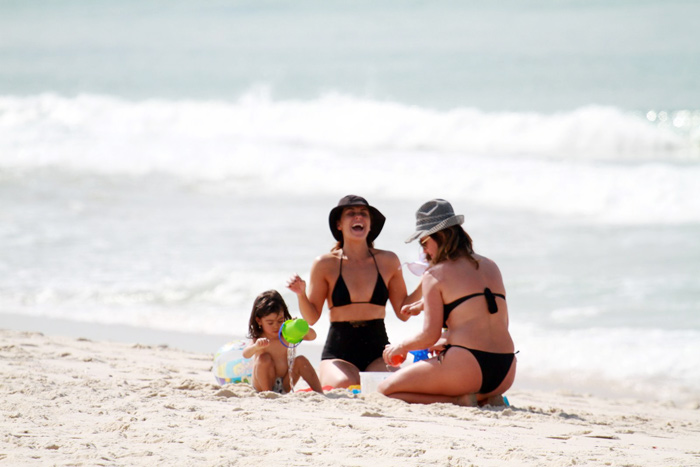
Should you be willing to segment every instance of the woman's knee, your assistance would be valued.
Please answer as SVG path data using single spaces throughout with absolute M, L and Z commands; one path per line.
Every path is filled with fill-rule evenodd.
M 340 360 L 326 360 L 321 362 L 319 372 L 319 376 L 323 385 L 329 385 L 335 387 L 347 387 L 354 384 L 359 384 L 360 378 L 358 369 L 348 362 Z
M 387 382 L 387 380 L 384 380 L 379 383 L 377 387 L 377 392 L 386 396 L 390 395 L 395 391 L 391 390 L 390 383 Z

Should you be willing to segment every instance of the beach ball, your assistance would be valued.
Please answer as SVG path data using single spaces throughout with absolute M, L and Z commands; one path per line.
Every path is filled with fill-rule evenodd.
M 221 385 L 236 383 L 245 383 L 252 384 L 253 359 L 243 358 L 242 352 L 246 345 L 246 341 L 233 341 L 222 346 L 216 353 L 214 357 L 212 371 L 217 382 Z

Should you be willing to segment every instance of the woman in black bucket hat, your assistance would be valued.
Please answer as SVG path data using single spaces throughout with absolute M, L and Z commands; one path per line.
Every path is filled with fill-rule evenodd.
M 379 384 L 378 390 L 385 395 L 416 403 L 450 402 L 462 405 L 491 404 L 503 404 L 502 394 L 510 388 L 515 378 L 516 364 L 513 341 L 508 329 L 509 320 L 504 283 L 499 269 L 495 262 L 474 252 L 471 239 L 461 226 L 465 216 L 455 214 L 450 203 L 442 199 L 434 199 L 423 204 L 416 212 L 416 231 L 407 239 L 407 243 L 419 239 L 430 265 L 421 280 L 424 315 L 424 324 L 421 332 L 385 349 L 384 358 L 387 363 L 398 357 L 404 357 L 408 351 L 426 348 L 439 353 L 437 357 L 421 361 L 400 370 Z
M 311 267 L 308 295 L 305 282 L 297 274 L 288 280 L 288 287 L 297 294 L 301 315 L 312 325 L 318 321 L 326 302 L 330 311 L 331 325 L 323 351 L 319 372 L 322 385 L 339 388 L 360 384 L 360 371 L 388 371 L 381 354 L 389 342 L 384 323 L 387 301 L 390 301 L 397 317 L 403 321 L 407 320 L 411 314 L 400 312 L 402 305 L 420 298 L 420 289 L 408 297 L 398 257 L 392 252 L 374 248 L 374 241 L 380 233 L 385 223 L 385 217 L 362 197 L 355 195 L 346 195 L 329 213 L 329 228 L 337 242 L 330 252 L 315 259 Z

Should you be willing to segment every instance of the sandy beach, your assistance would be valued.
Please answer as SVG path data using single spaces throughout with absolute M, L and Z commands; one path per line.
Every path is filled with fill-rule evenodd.
M 210 371 L 213 354 L 188 352 L 161 346 L 92 341 L 84 338 L 46 336 L 36 332 L 1 330 L 2 344 L 0 355 L 2 431 L 0 462 L 6 465 L 250 465 L 259 461 L 269 465 L 323 466 L 328 465 L 359 466 L 451 465 L 455 466 L 538 465 L 688 466 L 700 464 L 700 411 L 696 405 L 681 407 L 668 403 L 602 399 L 583 394 L 515 390 L 508 393 L 510 408 L 466 408 L 445 404 L 411 405 L 376 394 L 354 395 L 344 390 L 332 390 L 324 396 L 303 391 L 283 396 L 268 392 L 256 393 L 248 384 L 217 386 Z
M 0 5 L 0 466 L 488 466 L 700 466 L 700 27 L 700 1 L 326 1 L 5 1 Z M 333 321 L 383 318 L 389 343 L 407 343 L 435 319 L 422 314 L 403 321 L 401 274 L 408 293 L 423 282 L 415 264 L 425 252 L 419 242 L 404 242 L 416 228 L 416 209 L 436 197 L 450 202 L 473 242 L 473 251 L 497 263 L 504 286 L 497 291 L 488 281 L 462 293 L 503 292 L 518 368 L 507 406 L 475 408 L 447 404 L 411 405 L 373 393 L 333 389 L 326 392 L 258 393 L 247 384 L 219 385 L 211 371 L 216 350 L 247 335 L 255 298 L 271 288 L 281 293 L 293 319 L 305 315 L 318 336 L 295 350 L 317 367 Z M 337 231 L 328 214 L 349 193 L 363 197 L 386 217 L 373 248 L 396 254 L 402 273 L 379 258 L 373 291 L 352 279 L 363 264 L 351 252 L 320 285 L 317 259 L 335 248 Z M 326 295 L 317 320 L 286 282 L 296 273 L 306 282 L 308 297 Z M 342 278 L 352 307 L 340 312 L 333 291 Z M 380 281 L 391 293 L 380 313 Z M 355 338 L 342 343 L 362 347 Z

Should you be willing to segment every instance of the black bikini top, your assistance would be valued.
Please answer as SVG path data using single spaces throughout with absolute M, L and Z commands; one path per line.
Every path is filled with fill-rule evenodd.
M 374 261 L 378 276 L 371 299 L 367 302 L 352 302 L 349 291 L 342 276 L 342 256 L 341 254 L 339 275 L 333 289 L 331 297 L 333 303 L 333 307 L 337 307 L 346 306 L 352 304 L 358 304 L 367 303 L 381 306 L 385 306 L 390 295 L 379 270 L 375 256 L 369 251 Z
M 443 327 L 446 328 L 447 326 L 446 322 L 451 312 L 460 304 L 474 297 L 481 296 L 485 296 L 489 313 L 494 314 L 498 311 L 498 308 L 495 297 L 499 297 L 505 299 L 505 294 L 492 293 L 489 288 L 485 288 L 484 292 L 471 294 L 457 299 L 452 302 L 444 305 L 444 312 Z

